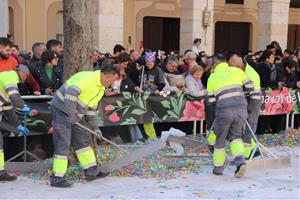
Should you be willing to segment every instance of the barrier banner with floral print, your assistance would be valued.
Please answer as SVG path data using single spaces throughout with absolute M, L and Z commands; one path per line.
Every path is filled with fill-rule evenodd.
M 100 126 L 124 125 L 135 124 L 140 124 L 152 122 L 154 123 L 159 122 L 197 121 L 205 120 L 205 115 L 204 100 L 202 99 L 193 100 L 181 93 L 166 96 L 162 96 L 146 93 L 123 93 L 123 94 L 107 97 L 103 97 L 99 105 L 99 118 Z M 283 88 L 282 90 L 267 89 L 263 90 L 263 94 L 261 111 L 261 115 L 274 115 L 291 113 L 296 114 L 300 114 L 300 90 Z M 49 102 L 38 100 L 39 101 L 30 100 L 25 103 L 33 109 L 37 109 L 39 113 L 36 117 L 28 117 L 27 122 L 27 126 L 31 131 L 34 134 L 52 133 L 51 110 Z M 22 122 L 24 120 L 20 114 L 19 116 Z
M 295 114 L 299 114 L 300 106 L 300 90 L 289 89 L 284 87 L 280 90 L 271 89 L 267 89 L 263 90 L 263 94 L 261 112 L 260 116 L 261 115 L 275 115 L 292 113 Z
M 188 100 L 184 93 L 180 93 L 172 95 L 166 96 L 159 96 L 154 94 L 144 93 L 124 93 L 117 96 L 112 96 L 108 98 L 103 98 L 100 103 L 99 116 L 102 126 L 115 125 L 119 125 L 140 124 L 152 122 L 152 123 L 161 122 L 189 121 L 200 121 L 205 119 L 204 104 L 204 100 L 200 99 L 196 101 Z

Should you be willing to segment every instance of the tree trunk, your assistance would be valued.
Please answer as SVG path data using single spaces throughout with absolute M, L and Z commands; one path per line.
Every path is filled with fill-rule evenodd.
M 71 76 L 76 73 L 80 71 L 85 71 L 93 69 L 90 55 L 92 50 L 92 24 L 91 5 L 90 0 L 63 0 L 63 6 L 64 28 L 64 80 L 66 80 Z

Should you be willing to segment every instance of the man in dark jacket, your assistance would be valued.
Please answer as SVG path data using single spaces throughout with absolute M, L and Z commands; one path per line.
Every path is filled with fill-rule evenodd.
M 265 50 L 262 55 L 260 59 L 261 62 L 259 64 L 258 63 L 256 68 L 259 75 L 261 79 L 261 87 L 264 88 L 270 87 L 273 88 L 277 88 L 278 86 L 278 82 L 276 79 L 277 75 L 277 70 L 274 64 L 274 61 L 275 57 L 271 51 L 269 50 Z
M 60 74 L 62 77 L 63 69 L 63 52 L 62 43 L 60 41 L 53 39 L 52 39 L 48 41 L 46 45 L 48 51 L 49 50 L 53 50 L 58 57 L 57 67 L 59 72 L 62 74 Z
M 42 65 L 41 58 L 42 53 L 46 50 L 46 47 L 44 43 L 37 42 L 33 44 L 32 49 L 33 55 L 31 59 L 29 61 L 28 66 L 31 73 L 32 73 L 37 66 Z
M 283 86 L 289 88 L 296 89 L 297 87 L 297 83 L 299 82 L 299 78 L 296 70 L 297 66 L 297 63 L 293 60 L 292 60 L 287 59 L 282 62 L 282 68 L 279 72 L 278 70 L 277 80 L 279 81 L 279 86 Z

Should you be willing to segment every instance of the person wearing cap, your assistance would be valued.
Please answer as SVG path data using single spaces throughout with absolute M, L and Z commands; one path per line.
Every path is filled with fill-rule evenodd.
M 15 109 L 20 112 L 27 115 L 33 115 L 38 113 L 35 109 L 31 111 L 29 107 L 25 105 L 25 104 L 21 97 L 17 86 L 19 82 L 23 83 L 28 77 L 28 72 L 21 67 L 21 69 L 2 72 L 0 72 L 0 114 L 3 113 L 9 123 L 16 127 L 18 131 L 25 135 L 29 135 L 28 129 L 22 126 L 15 112 Z M 3 142 L 1 132 L 0 133 L 0 181 L 12 181 L 17 179 L 17 177 L 8 174 L 4 169 L 4 161 Z
M 154 52 L 145 52 L 145 58 L 144 56 L 145 62 L 146 67 L 142 70 L 141 71 L 139 76 L 140 84 L 142 85 L 141 89 L 144 91 L 147 91 L 153 93 L 157 93 L 157 94 L 164 88 L 165 84 L 165 83 L 162 70 L 156 66 L 156 62 L 155 64 L 156 58 L 156 53 Z
M 59 89 L 56 93 L 51 102 L 52 113 L 53 135 L 54 148 L 53 171 L 50 177 L 50 184 L 54 187 L 70 187 L 73 183 L 65 177 L 68 166 L 68 157 L 70 146 L 75 150 L 79 163 L 84 170 L 86 180 L 90 181 L 107 176 L 108 174 L 100 171 L 96 159 L 94 152 L 90 145 L 90 137 L 86 131 L 83 131 L 74 124 L 78 123 L 87 124 L 91 129 L 99 135 L 102 135 L 96 115 L 99 102 L 102 98 L 106 89 L 120 76 L 120 69 L 110 64 L 105 64 L 101 70 L 93 71 L 82 71 L 77 73 L 68 79 Z
M 212 67 L 213 71 L 208 80 L 207 88 L 208 94 L 208 103 L 215 103 L 215 119 L 213 125 L 213 129 L 216 138 L 213 153 L 213 162 L 214 166 L 213 170 L 213 174 L 218 175 L 223 175 L 225 159 L 226 159 L 226 154 L 225 150 L 226 140 L 228 140 L 230 144 L 230 148 L 233 158 L 233 163 L 236 167 L 235 176 L 237 178 L 243 177 L 246 171 L 246 163 L 244 155 L 244 145 L 242 139 L 242 135 L 248 115 L 247 112 L 247 102 L 243 91 L 251 92 L 255 89 L 253 83 L 241 69 L 229 67 L 224 56 L 222 55 L 215 55 L 213 59 Z

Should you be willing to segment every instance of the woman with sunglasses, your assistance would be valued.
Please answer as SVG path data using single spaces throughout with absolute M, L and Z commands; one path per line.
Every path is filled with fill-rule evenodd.
M 58 62 L 58 57 L 55 53 L 55 52 L 51 50 L 48 50 L 43 53 L 41 57 L 42 61 L 42 65 L 41 65 L 35 69 L 33 74 L 34 76 L 38 82 L 41 88 L 41 93 L 45 95 L 54 95 L 56 89 L 58 89 L 62 84 L 62 74 L 61 69 L 56 67 Z

